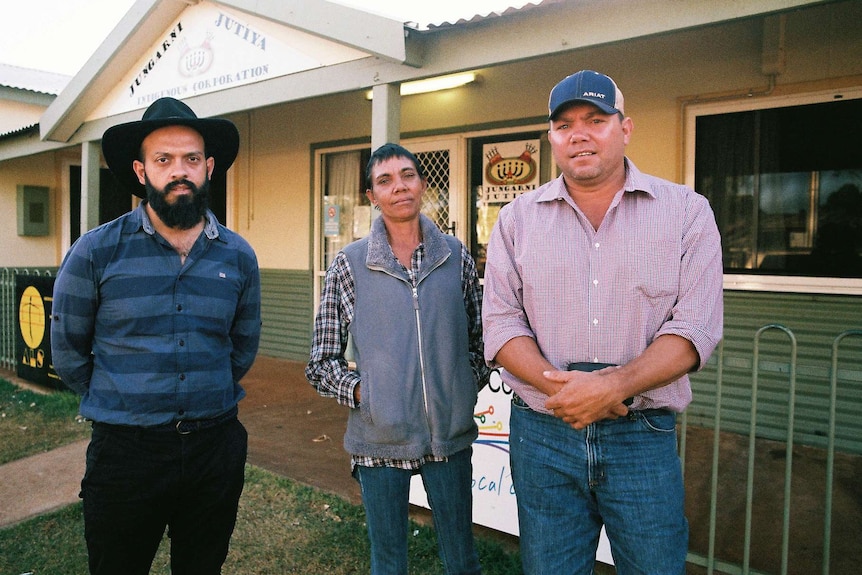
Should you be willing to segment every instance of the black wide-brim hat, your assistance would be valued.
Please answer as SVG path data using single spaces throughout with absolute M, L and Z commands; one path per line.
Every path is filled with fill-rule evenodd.
M 146 198 L 145 187 L 140 183 L 133 167 L 133 160 L 140 160 L 140 149 L 143 139 L 153 131 L 162 127 L 178 125 L 187 126 L 199 132 L 204 140 L 206 157 L 214 157 L 214 169 L 213 176 L 227 171 L 235 160 L 239 147 L 239 134 L 235 125 L 229 120 L 218 118 L 200 118 L 184 103 L 174 98 L 167 97 L 158 99 L 146 109 L 141 120 L 117 125 L 107 129 L 102 138 L 102 150 L 107 164 L 122 186 L 138 197 Z

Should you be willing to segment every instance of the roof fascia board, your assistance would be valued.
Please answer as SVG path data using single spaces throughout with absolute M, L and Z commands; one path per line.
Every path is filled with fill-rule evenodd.
M 182 0 L 138 0 L 109 34 L 96 51 L 47 109 L 40 120 L 40 130 L 42 139 L 64 142 L 69 141 L 91 112 L 122 77 L 165 31 L 189 4 Z
M 18 135 L 14 135 L 0 139 L 0 162 L 17 158 L 26 157 L 41 153 L 69 147 L 69 144 L 53 142 L 47 142 L 40 140 L 35 131 L 31 133 Z
M 0 86 L 0 100 L 4 100 L 47 107 L 56 97 L 55 95 L 41 92 L 5 86 Z
M 396 63 L 417 67 L 422 65 L 421 49 L 411 39 L 412 33 L 402 22 L 325 0 L 217 0 L 221 4 L 232 7 L 353 48 Z
M 830 0 L 729 0 L 718 2 L 703 0 L 682 2 L 678 0 L 651 0 L 647 2 L 627 0 L 569 0 L 509 16 L 436 30 L 425 34 L 425 63 L 420 71 L 381 65 L 376 83 L 403 81 L 482 67 L 516 62 L 596 46 L 727 22 L 826 3 Z M 625 13 L 625 17 L 608 16 Z M 542 33 L 524 33 L 531 30 Z

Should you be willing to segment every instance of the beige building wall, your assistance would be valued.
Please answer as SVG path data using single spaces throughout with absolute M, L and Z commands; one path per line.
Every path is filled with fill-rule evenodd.
M 56 154 L 52 152 L 28 157 L 4 161 L 0 165 L 0 212 L 2 219 L 0 226 L 0 267 L 26 268 L 57 265 L 59 253 L 58 244 L 58 235 L 59 220 L 57 211 L 59 192 L 58 183 L 60 179 L 54 168 Z M 17 189 L 18 185 L 39 186 L 49 187 L 49 236 L 18 236 L 18 220 Z
M 4 134 L 19 129 L 23 126 L 33 125 L 39 122 L 39 118 L 46 107 L 40 105 L 8 100 L 0 108 L 0 134 Z

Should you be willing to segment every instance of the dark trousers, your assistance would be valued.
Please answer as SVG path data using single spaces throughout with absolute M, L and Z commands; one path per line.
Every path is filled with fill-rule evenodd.
M 90 574 L 106 574 L 147 575 L 167 526 L 171 544 L 171 571 L 173 575 L 219 574 L 228 551 L 229 541 L 235 525 L 238 503 L 244 484 L 244 469 L 247 453 L 247 431 L 235 417 L 218 425 L 183 435 L 171 428 L 152 430 L 94 423 L 81 490 Z

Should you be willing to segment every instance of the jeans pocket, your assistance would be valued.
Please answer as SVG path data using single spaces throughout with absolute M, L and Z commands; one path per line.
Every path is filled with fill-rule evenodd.
M 675 431 L 676 427 L 676 414 L 665 410 L 645 410 L 637 413 L 639 420 L 646 430 L 661 433 L 670 433 Z

